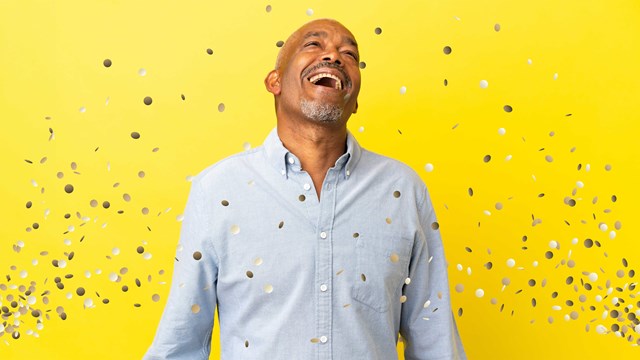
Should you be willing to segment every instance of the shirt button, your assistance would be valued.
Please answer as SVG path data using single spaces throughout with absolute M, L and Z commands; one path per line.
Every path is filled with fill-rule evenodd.
M 294 164 L 295 161 L 293 157 L 288 157 L 288 161 L 290 164 Z
M 281 172 L 282 175 L 285 175 L 286 173 L 285 169 L 282 169 Z
M 310 190 L 311 186 L 310 184 L 306 183 L 303 185 L 304 190 L 308 190 L 306 191 Z
M 324 231 L 320 233 L 320 236 L 322 239 L 326 239 L 327 237 L 326 231 L 325 233 Z
M 329 339 L 325 336 L 322 336 L 321 335 L 320 340 L 322 343 L 326 343 L 328 340 Z
M 331 188 L 331 184 L 326 184 L 325 186 L 327 190 L 330 190 Z
M 346 170 L 346 175 L 349 176 L 350 176 L 350 171 L 348 170 Z
M 326 292 L 328 288 L 329 287 L 325 284 L 323 284 L 320 286 L 320 290 L 323 292 Z

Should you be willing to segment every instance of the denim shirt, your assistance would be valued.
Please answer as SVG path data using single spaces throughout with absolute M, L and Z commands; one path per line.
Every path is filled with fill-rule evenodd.
M 451 309 L 446 264 L 439 228 L 427 189 L 417 174 L 406 165 L 361 148 L 350 132 L 347 137 L 347 150 L 326 173 L 319 201 L 310 175 L 301 168 L 299 159 L 285 148 L 274 129 L 262 146 L 227 158 L 205 169 L 194 178 L 184 214 L 170 292 L 155 338 L 143 359 L 208 359 L 216 306 L 219 314 L 222 359 L 385 360 L 397 359 L 396 347 L 399 332 L 405 343 L 405 359 L 466 359 Z

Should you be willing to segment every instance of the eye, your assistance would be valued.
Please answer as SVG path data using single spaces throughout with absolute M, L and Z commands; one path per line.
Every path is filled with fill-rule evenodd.
M 357 61 L 358 60 L 358 56 L 355 52 L 349 51 L 347 51 L 346 54 L 351 57 L 355 60 Z
M 307 43 L 303 46 L 305 47 L 320 46 L 319 42 L 315 41 L 311 41 Z

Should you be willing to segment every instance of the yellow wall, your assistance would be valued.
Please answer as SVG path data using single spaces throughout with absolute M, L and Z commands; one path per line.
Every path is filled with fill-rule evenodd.
M 439 216 L 450 267 L 451 286 L 464 285 L 464 292 L 453 292 L 453 305 L 462 337 L 470 359 L 567 359 L 638 358 L 640 350 L 632 345 L 640 335 L 629 327 L 626 333 L 634 341 L 595 333 L 597 324 L 610 330 L 616 319 L 602 317 L 605 308 L 614 309 L 612 297 L 617 296 L 636 311 L 638 298 L 626 285 L 634 281 L 627 274 L 640 263 L 639 227 L 634 218 L 640 198 L 639 104 L 640 4 L 637 0 L 587 1 L 340 1 L 34 1 L 0 0 L 0 220 L 0 283 L 10 287 L 0 291 L 2 306 L 11 306 L 8 297 L 22 294 L 17 286 L 34 284 L 35 307 L 47 314 L 40 331 L 30 313 L 20 317 L 20 339 L 0 336 L 0 359 L 139 359 L 151 340 L 166 299 L 182 211 L 189 188 L 187 177 L 246 145 L 258 146 L 275 123 L 271 96 L 264 89 L 261 81 L 274 62 L 277 42 L 310 18 L 333 17 L 342 21 L 358 38 L 365 63 L 359 111 L 349 125 L 364 147 L 403 160 L 417 170 L 430 187 Z M 62 269 L 51 264 L 72 251 L 75 257 Z M 560 243 L 551 260 L 545 258 L 551 239 Z M 109 275 L 127 267 L 119 282 L 109 281 Z M 585 238 L 597 240 L 601 247 L 585 248 Z M 617 220 L 621 225 L 614 240 L 608 237 Z M 153 257 L 146 259 L 135 251 L 139 245 Z M 595 296 L 607 294 L 607 284 L 614 292 L 599 303 Z M 54 277 L 63 277 L 64 290 L 57 290 Z M 68 316 L 65 322 L 56 313 L 60 305 Z M 580 281 L 593 283 L 593 291 L 584 290 Z M 576 200 L 574 208 L 564 203 L 567 196 Z M 64 192 L 66 183 L 75 186 L 71 195 Z M 572 275 L 578 288 L 564 283 Z M 509 278 L 512 284 L 502 289 L 502 278 Z M 142 102 L 147 95 L 154 99 L 149 107 Z M 78 286 L 87 290 L 84 296 L 75 295 Z M 89 297 L 96 307 L 82 308 Z M 476 289 L 484 289 L 484 298 L 475 297 Z M 563 319 L 574 310 L 577 320 Z M 506 266 L 509 258 L 516 260 L 515 268 Z M 588 274 L 597 273 L 597 282 L 589 281 Z

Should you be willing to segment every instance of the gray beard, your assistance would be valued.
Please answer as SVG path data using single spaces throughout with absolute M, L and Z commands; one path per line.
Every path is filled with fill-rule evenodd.
M 302 98 L 300 104 L 302 113 L 308 118 L 317 122 L 324 123 L 333 123 L 337 122 L 342 118 L 343 110 L 340 106 L 326 104 L 315 101 L 308 101 Z

